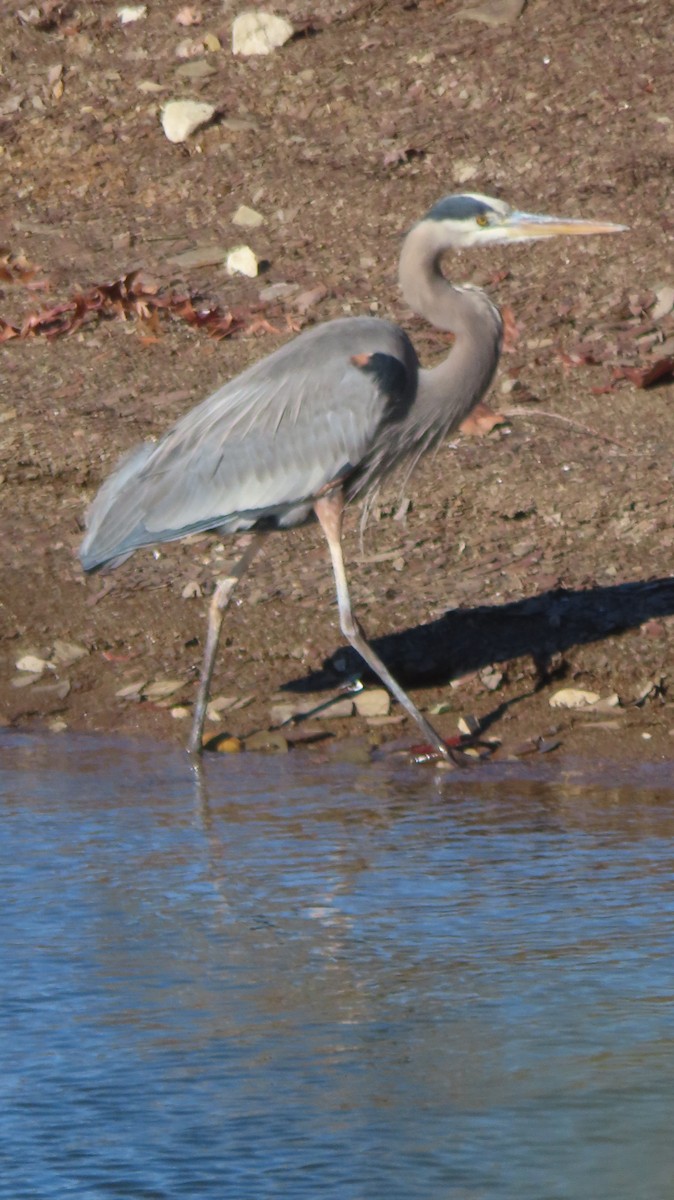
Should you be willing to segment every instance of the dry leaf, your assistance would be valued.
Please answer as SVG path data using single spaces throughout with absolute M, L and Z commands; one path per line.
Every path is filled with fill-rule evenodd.
M 484 403 L 480 402 L 473 409 L 469 415 L 459 426 L 461 433 L 470 436 L 485 436 L 497 427 L 508 423 L 508 418 L 502 414 L 496 412 Z
M 519 339 L 519 330 L 517 325 L 513 308 L 509 305 L 503 305 L 501 308 L 501 314 L 503 321 L 503 340 L 502 349 L 504 353 L 513 353 L 517 346 Z
M 153 312 L 164 313 L 206 332 L 208 336 L 218 340 L 239 331 L 267 329 L 267 325 L 253 316 L 253 310 L 234 313 L 217 305 L 199 310 L 195 305 L 198 298 L 192 295 L 160 292 L 155 284 L 143 278 L 141 271 L 133 271 L 111 283 L 97 285 L 86 292 L 74 295 L 70 300 L 27 316 L 19 326 L 0 318 L 0 343 L 15 338 L 43 336 L 49 339 L 70 335 L 85 325 L 105 319 L 134 317 L 147 322 Z
M 674 356 L 669 356 L 641 366 L 620 365 L 614 368 L 612 375 L 615 380 L 626 379 L 639 388 L 647 388 L 659 381 L 671 377 L 674 373 Z

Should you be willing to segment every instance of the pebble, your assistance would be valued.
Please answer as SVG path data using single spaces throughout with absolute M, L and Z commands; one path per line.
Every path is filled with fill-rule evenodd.
M 582 708 L 594 705 L 600 700 L 600 694 L 582 689 L 570 688 L 565 688 L 558 691 L 551 696 L 549 701 L 550 707 L 575 708 Z
M 117 10 L 117 15 L 122 25 L 133 23 L 146 17 L 147 13 L 147 5 L 137 5 L 135 6 L 126 6 L 122 7 Z
M 232 217 L 232 221 L 235 225 L 252 228 L 258 227 L 264 223 L 264 217 L 257 211 L 245 205 L 240 205 Z
M 177 720 L 182 720 L 190 716 L 190 710 L 185 706 L 179 705 L 171 708 L 170 713 L 171 717 Z
M 39 675 L 50 666 L 48 661 L 30 653 L 21 657 L 16 663 L 16 667 L 19 671 Z
M 391 702 L 390 694 L 383 688 L 374 688 L 363 691 L 354 697 L 354 702 L 357 714 L 362 717 L 371 718 L 385 717 L 389 715 Z
M 202 79 L 206 78 L 215 73 L 215 67 L 202 58 L 186 62 L 177 67 L 175 71 L 175 75 L 180 78 L 186 78 L 194 80 Z
M 216 111 L 214 106 L 206 102 L 190 100 L 171 100 L 165 105 L 161 114 L 162 127 L 168 140 L 174 144 L 184 142 L 197 129 L 211 120 Z
M 226 261 L 226 268 L 229 275 L 240 274 L 250 278 L 255 278 L 258 274 L 258 267 L 259 261 L 253 250 L 246 245 L 242 245 L 231 250 L 227 256 Z
M 232 47 L 233 53 L 247 56 L 268 54 L 288 41 L 294 34 L 293 26 L 286 19 L 271 13 L 249 11 L 237 15 L 232 26 Z
M 210 245 L 212 246 L 201 246 L 169 257 L 167 261 L 181 269 L 196 269 L 221 264 L 225 259 L 227 251 L 225 247 Z
M 159 680 L 150 684 L 143 689 L 143 695 L 146 700 L 155 700 L 163 699 L 177 691 L 183 687 L 183 681 L 179 679 L 170 679 L 168 680 Z
M 60 666 L 67 667 L 84 657 L 88 656 L 89 652 L 85 647 L 60 640 L 55 640 L 53 647 L 52 654 L 54 662 Z

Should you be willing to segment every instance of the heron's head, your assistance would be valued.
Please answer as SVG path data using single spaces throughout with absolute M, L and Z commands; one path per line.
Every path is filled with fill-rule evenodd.
M 623 232 L 629 227 L 612 223 L 570 218 L 560 218 L 525 212 L 514 209 L 503 201 L 479 194 L 465 193 L 446 197 L 435 204 L 422 221 L 436 223 L 442 228 L 443 239 L 448 247 L 467 248 L 484 244 L 496 244 L 527 240 L 536 240 L 563 235 L 584 235 Z

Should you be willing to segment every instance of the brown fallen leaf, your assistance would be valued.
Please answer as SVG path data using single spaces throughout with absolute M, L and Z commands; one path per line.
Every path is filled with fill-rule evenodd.
M 674 373 L 674 356 L 669 356 L 641 366 L 632 366 L 624 364 L 615 367 L 612 373 L 613 380 L 626 379 L 637 387 L 642 388 L 647 388 L 659 381 L 671 377 Z
M 509 305 L 503 305 L 501 308 L 501 314 L 503 321 L 503 338 L 502 349 L 504 353 L 513 353 L 515 350 L 519 341 L 519 332 L 513 308 Z
M 475 436 L 480 437 L 485 436 L 498 426 L 508 424 L 508 417 L 491 409 L 487 404 L 480 402 L 473 409 L 469 415 L 459 426 L 460 432 L 468 436 Z
M 15 255 L 8 253 L 0 256 L 0 281 L 11 284 L 19 283 L 33 290 L 44 289 L 49 286 L 48 280 L 42 275 L 42 269 L 29 261 L 23 254 Z
M 206 332 L 208 336 L 218 340 L 238 332 L 277 331 L 261 317 L 254 314 L 260 312 L 256 306 L 235 312 L 217 305 L 203 309 L 197 308 L 198 296 L 161 291 L 154 281 L 143 278 L 141 271 L 132 271 L 111 283 L 99 284 L 84 292 L 76 294 L 64 302 L 28 315 L 20 325 L 0 318 L 0 343 L 14 338 L 25 339 L 36 336 L 43 336 L 49 339 L 71 335 L 86 324 L 112 318 L 124 320 L 132 316 L 146 324 L 143 333 L 147 336 L 147 323 L 151 323 L 150 336 L 158 334 L 157 318 L 164 313 Z

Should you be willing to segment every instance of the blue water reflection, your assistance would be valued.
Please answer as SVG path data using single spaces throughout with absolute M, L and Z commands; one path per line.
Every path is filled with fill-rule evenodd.
M 308 755 L 210 760 L 202 788 L 181 753 L 115 740 L 4 736 L 0 769 L 2 817 L 2 1074 L 0 1078 L 0 1198 L 202 1198 L 253 1200 L 265 1198 L 564 1200 L 659 1200 L 670 1195 L 674 1168 L 674 940 L 674 792 L 666 770 L 586 780 L 574 771 L 491 768 L 455 778 L 389 763 L 362 767 L 313 763 Z

